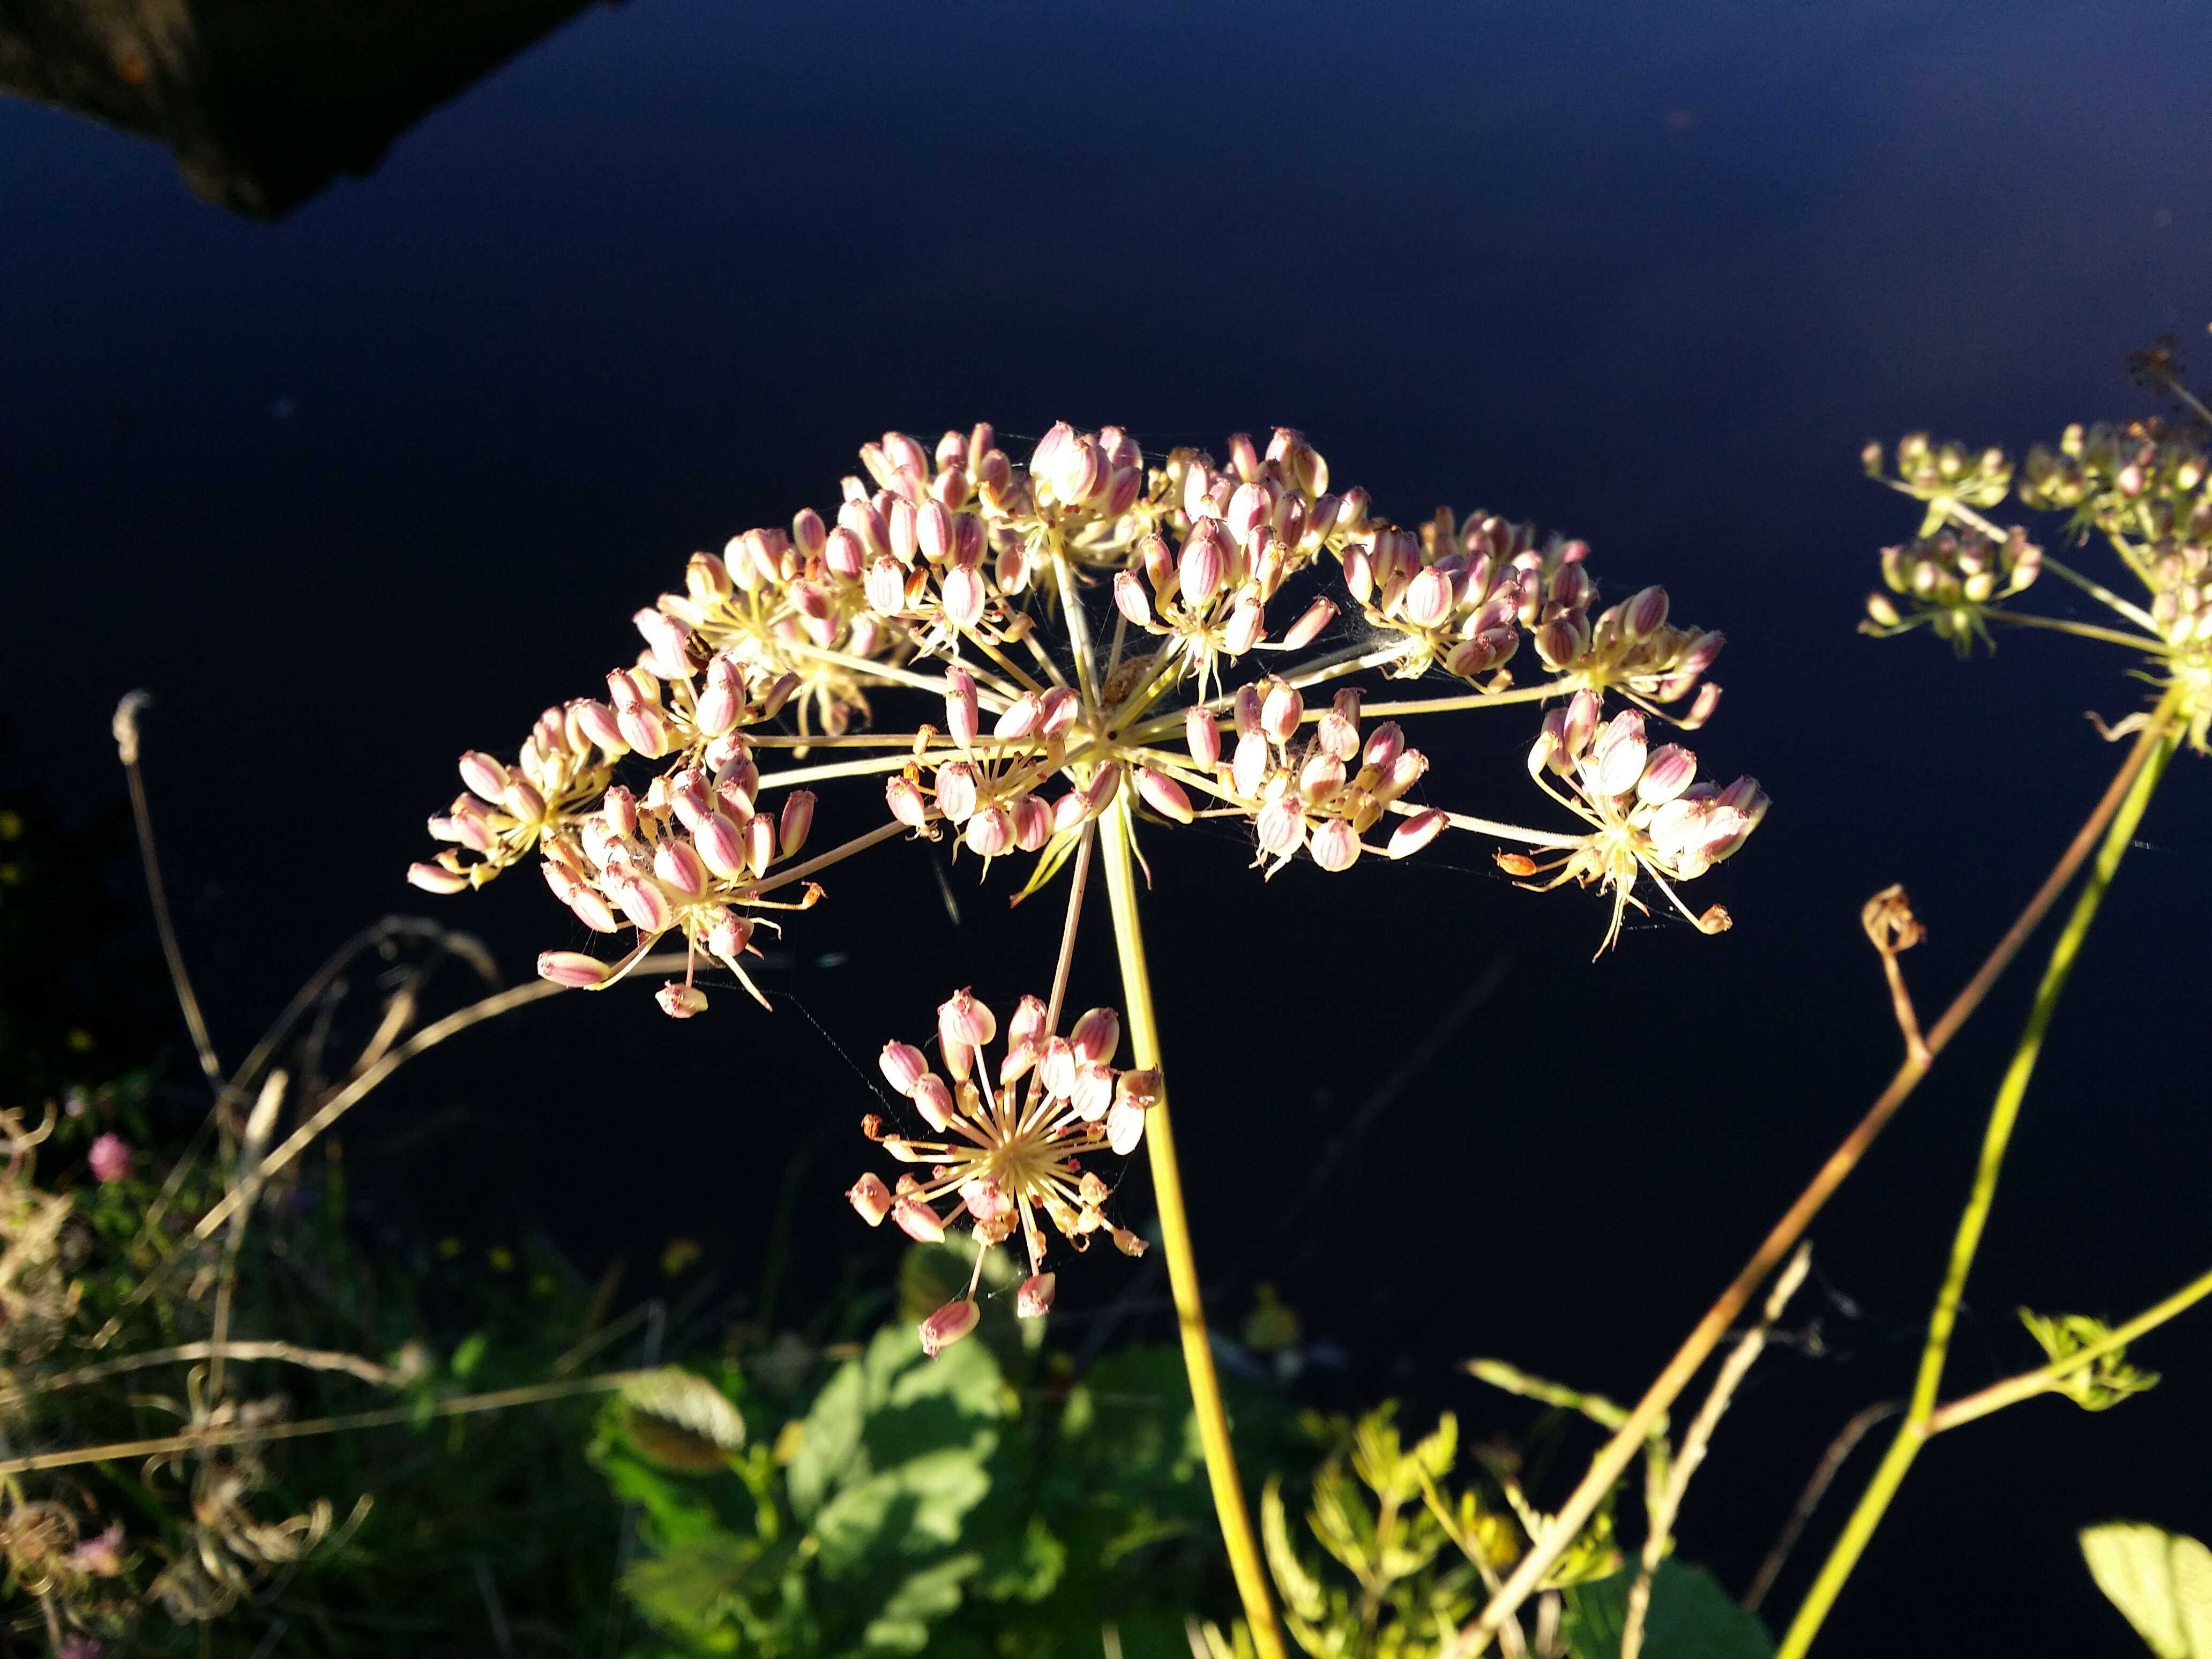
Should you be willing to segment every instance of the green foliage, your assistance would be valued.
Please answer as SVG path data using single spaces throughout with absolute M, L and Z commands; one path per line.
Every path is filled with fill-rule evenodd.
M 1092 1655 L 1109 1626 L 1128 1653 L 1182 1650 L 1184 1617 L 1228 1605 L 1186 1381 L 1174 1349 L 1135 1349 L 1107 1358 L 1071 1386 L 1060 1364 L 1039 1363 L 1001 1304 L 993 1304 L 978 1334 L 926 1360 L 907 1322 L 889 1326 L 841 1364 L 811 1400 L 778 1395 L 737 1365 L 725 1368 L 717 1394 L 736 1418 L 763 1425 L 791 1413 L 770 1443 L 723 1449 L 716 1467 L 667 1455 L 659 1422 L 642 1423 L 635 1400 L 609 1403 L 591 1454 L 617 1497 L 641 1506 L 643 1552 L 622 1583 L 651 1632 L 641 1655 L 886 1655 L 921 1651 L 1022 1656 Z M 1242 1448 L 1259 1467 L 1302 1463 L 1304 1441 L 1262 1397 L 1238 1397 Z M 920 1282 L 957 1251 L 915 1250 L 901 1273 L 902 1297 L 926 1301 L 938 1291 Z M 1021 1387 L 1031 1369 L 1044 1371 L 1048 1387 Z
M 2056 1382 L 2051 1388 L 2090 1412 L 2105 1410 L 2157 1385 L 2160 1374 L 2142 1371 L 2125 1361 L 2125 1346 L 2115 1348 Z M 2042 1316 L 2023 1307 L 2017 1311 L 2021 1322 L 2052 1362 L 2062 1360 L 2111 1336 L 2112 1328 L 2103 1321 L 2080 1315 Z
M 1774 1645 L 1759 1617 L 1741 1606 L 1706 1571 L 1666 1559 L 1655 1572 L 1642 1651 L 1646 1659 L 1771 1659 Z M 1572 1659 L 1615 1659 L 1620 1651 L 1629 1593 L 1636 1576 L 1632 1569 L 1568 1589 L 1560 1631 Z
M 2091 1573 L 2100 1587 L 2160 1659 L 2212 1659 L 2212 1550 L 2194 1538 L 2142 1523 L 2114 1523 L 2083 1530 L 2079 1540 Z

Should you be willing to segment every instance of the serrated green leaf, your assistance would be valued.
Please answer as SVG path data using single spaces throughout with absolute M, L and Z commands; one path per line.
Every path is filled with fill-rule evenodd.
M 2116 1523 L 2085 1529 L 2079 1536 L 2083 1553 L 2094 1581 L 2160 1659 L 2212 1659 L 2212 1551 L 2197 1539 L 2142 1523 Z
M 1645 1659 L 1772 1659 L 1772 1642 L 1758 1616 L 1739 1605 L 1706 1571 L 1670 1560 L 1662 1562 L 1655 1575 L 1643 1650 Z M 1618 1659 L 1628 1595 L 1636 1572 L 1630 1570 L 1567 1589 L 1561 1631 L 1572 1659 Z

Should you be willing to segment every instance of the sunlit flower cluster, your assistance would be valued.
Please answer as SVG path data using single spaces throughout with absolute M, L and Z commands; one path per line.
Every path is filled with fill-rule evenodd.
M 1921 434 L 1898 445 L 1894 475 L 1885 471 L 1881 446 L 1869 446 L 1864 457 L 1870 475 L 1926 504 L 1918 537 L 1881 555 L 1885 588 L 1869 597 L 1867 631 L 1887 635 L 1927 625 L 1964 655 L 1998 623 L 2063 632 L 2139 650 L 2149 661 L 2149 678 L 2166 690 L 2200 753 L 2212 746 L 2212 464 L 2199 433 L 2172 430 L 2155 420 L 2120 426 L 2068 427 L 2056 447 L 2036 447 L 2018 468 L 1998 449 L 1971 456 L 1958 445 L 1935 445 Z M 2077 544 L 2102 541 L 2143 592 L 2134 600 L 2028 541 L 2024 529 L 1994 525 L 1978 510 L 1999 504 L 2010 489 L 2030 509 L 2066 514 L 2066 533 Z M 2006 606 L 2046 571 L 2118 617 L 2120 627 Z M 2212 412 L 2196 410 L 2212 426 Z
M 1110 1064 L 1120 1042 L 1120 1018 L 1111 1007 L 1091 1009 L 1065 1037 L 1053 1033 L 1047 1004 L 1035 996 L 1024 996 L 1008 1023 L 1001 1056 L 994 1072 L 982 1054 L 999 1035 L 998 1020 L 988 1006 L 963 989 L 939 1009 L 938 1043 L 949 1079 L 933 1070 L 921 1049 L 896 1040 L 884 1045 L 879 1061 L 885 1079 L 939 1139 L 915 1139 L 889 1130 L 872 1114 L 863 1131 L 900 1163 L 926 1167 L 926 1176 L 902 1173 L 891 1187 L 873 1173 L 862 1175 L 847 1197 L 872 1227 L 889 1218 L 918 1243 L 940 1243 L 964 1215 L 977 1250 L 967 1294 L 935 1312 L 921 1327 L 922 1345 L 932 1353 L 972 1331 L 978 1316 L 975 1298 L 987 1252 L 1019 1232 L 1030 1270 L 1017 1293 L 1017 1314 L 1033 1318 L 1050 1310 L 1057 1281 L 1045 1268 L 1046 1221 L 1079 1251 L 1102 1233 L 1128 1255 L 1142 1255 L 1146 1244 L 1135 1234 L 1107 1222 L 1103 1212 L 1112 1188 L 1085 1160 L 1105 1152 L 1124 1157 L 1136 1150 L 1160 1086 L 1157 1071 L 1117 1070 Z
M 1639 879 L 1691 879 L 1696 859 L 1622 855 L 1610 817 L 1577 799 L 1583 829 L 1558 832 L 1442 810 L 1416 798 L 1428 769 L 1400 720 L 1477 707 L 1613 696 L 1686 728 L 1704 723 L 1718 694 L 1704 678 L 1723 636 L 1674 623 L 1662 587 L 1601 605 L 1585 546 L 1482 514 L 1402 528 L 1375 514 L 1362 490 L 1332 492 L 1327 462 L 1294 431 L 1229 441 L 1225 465 L 1188 448 L 1149 462 L 1127 432 L 1055 426 L 1018 465 L 988 425 L 926 446 L 901 433 L 867 446 L 832 515 L 802 510 L 787 529 L 751 529 L 690 560 L 683 586 L 635 615 L 642 653 L 607 677 L 607 694 L 546 710 L 513 765 L 474 750 L 460 764 L 465 791 L 430 827 L 447 848 L 410 877 L 435 892 L 479 885 L 534 851 L 548 884 L 585 929 L 624 940 L 613 960 L 571 949 L 545 952 L 540 971 L 571 986 L 611 984 L 664 937 L 684 940 L 695 969 L 662 989 L 662 1006 L 681 1018 L 706 1006 L 696 969 L 718 965 L 758 998 L 744 962 L 765 910 L 806 907 L 822 890 L 768 896 L 901 830 L 939 836 L 986 861 L 1030 854 L 1030 889 L 1049 878 L 1102 812 L 1139 812 L 1154 823 L 1227 816 L 1249 823 L 1258 866 L 1270 876 L 1297 858 L 1340 872 L 1369 851 L 1407 857 L 1449 826 L 1566 858 L 1614 897 L 1614 928 Z M 811 782 L 879 777 L 886 815 L 799 866 L 815 811 Z M 1367 671 L 1404 682 L 1437 670 L 1469 690 L 1382 707 L 1397 717 L 1362 726 L 1362 691 L 1339 683 Z M 881 697 L 925 693 L 937 718 L 905 732 L 877 730 Z M 652 775 L 617 783 L 617 766 L 642 761 Z

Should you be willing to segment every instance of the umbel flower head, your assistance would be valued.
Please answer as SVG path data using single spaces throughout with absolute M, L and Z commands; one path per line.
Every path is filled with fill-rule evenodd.
M 1024 897 L 1054 878 L 1109 811 L 1157 827 L 1209 819 L 1243 823 L 1265 876 L 1298 862 L 1340 873 L 1369 856 L 1410 859 L 1455 829 L 1612 897 L 1608 944 L 1643 887 L 1691 881 L 1741 843 L 1765 801 L 1749 779 L 1720 805 L 1686 782 L 1686 809 L 1597 787 L 1571 762 L 1546 789 L 1571 810 L 1566 828 L 1528 827 L 1438 805 L 1417 724 L 1480 708 L 1567 703 L 1694 729 L 1712 714 L 1719 690 L 1705 680 L 1723 636 L 1677 621 L 1667 591 L 1650 585 L 1605 604 L 1584 544 L 1480 512 L 1401 527 L 1376 513 L 1363 489 L 1334 489 L 1327 461 L 1296 431 L 1230 438 L 1224 459 L 1187 447 L 1149 459 L 1125 430 L 1059 424 L 1018 464 L 988 424 L 926 444 L 898 432 L 865 446 L 836 504 L 692 556 L 682 584 L 633 617 L 644 648 L 606 677 L 606 694 L 547 708 L 513 763 L 473 750 L 461 759 L 462 793 L 429 826 L 445 848 L 409 876 L 438 893 L 480 886 L 531 854 L 579 930 L 618 942 L 613 957 L 565 947 L 541 957 L 542 975 L 583 988 L 614 983 L 663 939 L 681 937 L 692 966 L 659 999 L 679 1018 L 707 1006 L 699 970 L 719 968 L 763 1001 L 744 964 L 757 930 L 823 896 L 811 877 L 895 835 L 950 839 L 955 857 L 1024 861 Z M 815 784 L 857 780 L 860 805 L 830 848 L 799 861 L 815 824 Z M 904 727 L 880 730 L 879 712 L 902 698 L 920 704 Z
M 1112 1188 L 1086 1161 L 1104 1153 L 1126 1158 L 1142 1140 L 1146 1112 L 1159 1098 L 1158 1073 L 1115 1069 L 1111 1063 L 1120 1042 L 1120 1018 L 1113 1008 L 1092 1008 L 1064 1036 L 1053 1033 L 1045 1001 L 1024 996 L 1007 1024 L 1000 1057 L 994 1067 L 985 1054 L 1000 1034 L 994 1012 L 963 988 L 939 1010 L 938 1040 L 947 1076 L 933 1070 L 921 1048 L 896 1040 L 885 1044 L 879 1060 L 884 1077 L 939 1139 L 915 1139 L 886 1128 L 874 1114 L 863 1120 L 863 1133 L 900 1163 L 926 1169 L 926 1176 L 902 1172 L 890 1187 L 874 1173 L 864 1174 L 847 1193 L 855 1210 L 872 1227 L 890 1219 L 918 1243 L 940 1243 L 964 1220 L 975 1244 L 975 1266 L 967 1293 L 921 1323 L 921 1343 L 931 1354 L 968 1334 L 976 1323 L 975 1297 L 986 1253 L 1019 1233 L 1030 1272 L 1016 1295 L 1019 1316 L 1038 1317 L 1053 1304 L 1055 1276 L 1045 1271 L 1047 1223 L 1079 1251 L 1103 1233 L 1127 1255 L 1142 1255 L 1143 1241 L 1103 1214 Z
M 1883 589 L 1870 594 L 1863 631 L 1887 637 L 1926 625 L 1966 657 L 1976 643 L 1992 644 L 1992 623 L 2063 632 L 2133 650 L 2147 659 L 2144 677 L 2162 689 L 2200 754 L 2212 748 L 2212 463 L 2199 433 L 2172 430 L 2156 420 L 2118 426 L 2067 427 L 2056 447 L 2037 446 L 2018 468 L 2000 449 L 1968 453 L 1915 434 L 1899 443 L 1895 474 L 1885 471 L 1882 447 L 1870 444 L 1863 455 L 1869 476 L 1926 504 L 1917 537 L 1882 552 Z M 2028 541 L 2024 528 L 1995 525 L 1979 509 L 1998 506 L 2010 491 L 2027 509 L 2065 515 L 2062 535 L 2077 545 L 2102 544 L 2120 565 L 2118 590 Z M 2106 609 L 2120 625 L 2092 623 L 2010 605 L 2045 572 Z M 2212 413 L 2177 386 L 2175 392 L 2212 426 Z M 2115 734 L 2138 727 L 2140 714 L 2107 728 Z

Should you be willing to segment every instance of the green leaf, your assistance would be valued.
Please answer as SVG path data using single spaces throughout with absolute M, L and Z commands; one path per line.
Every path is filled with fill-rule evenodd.
M 479 1331 L 468 1337 L 455 1349 L 450 1362 L 450 1369 L 455 1376 L 465 1380 L 470 1376 L 482 1361 L 489 1344 L 488 1333 Z
M 2159 1374 L 2144 1372 L 2125 1362 L 2125 1346 L 2107 1352 L 2053 1384 L 2053 1390 L 2070 1399 L 2087 1411 L 2102 1411 L 2158 1384 Z M 2023 1307 L 2016 1311 L 2023 1325 L 2051 1361 L 2061 1360 L 2110 1336 L 2112 1328 L 2103 1322 L 2081 1315 L 2044 1316 Z
M 1758 1617 L 1735 1602 L 1707 1571 L 1669 1560 L 1662 1563 L 1655 1575 L 1643 1650 L 1645 1659 L 1771 1659 L 1773 1644 Z M 1572 1659 L 1617 1659 L 1634 1570 L 1626 1570 L 1606 1578 L 1569 1588 L 1561 1629 Z
M 2087 1563 L 2098 1585 L 2160 1659 L 2212 1659 L 2212 1551 L 2197 1539 L 2142 1523 L 2115 1523 L 2083 1530 L 2079 1538 Z
M 620 1394 L 625 1410 L 624 1429 L 632 1444 L 645 1457 L 665 1468 L 694 1473 L 713 1472 L 726 1466 L 731 1454 L 743 1448 L 746 1426 L 736 1407 L 708 1380 L 677 1366 L 661 1368 L 624 1385 Z

